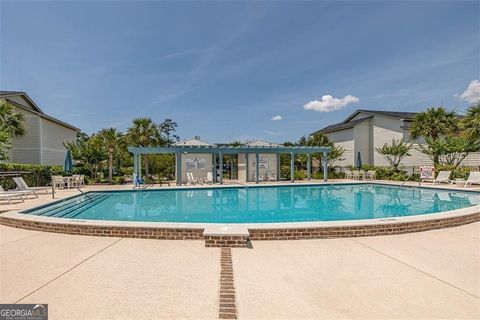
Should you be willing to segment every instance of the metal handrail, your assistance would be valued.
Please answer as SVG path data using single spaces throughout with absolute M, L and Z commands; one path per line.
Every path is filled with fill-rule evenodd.
M 401 186 L 404 186 L 409 179 L 415 174 L 413 173 L 411 173 L 404 181 Z
M 82 195 L 83 195 L 89 199 L 91 203 L 92 201 L 93 203 L 93 201 L 89 195 L 81 190 L 79 187 L 75 187 L 76 189 L 82 193 Z

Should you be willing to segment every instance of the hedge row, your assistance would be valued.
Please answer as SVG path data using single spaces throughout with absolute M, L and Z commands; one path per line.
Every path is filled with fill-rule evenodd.
M 63 175 L 64 171 L 62 166 L 37 165 L 33 164 L 0 163 L 0 172 L 4 173 L 11 172 L 26 172 L 21 174 L 21 175 L 29 186 L 46 186 L 51 184 L 51 179 L 52 175 Z M 2 176 L 0 179 L 0 183 L 5 190 L 17 188 L 11 176 Z

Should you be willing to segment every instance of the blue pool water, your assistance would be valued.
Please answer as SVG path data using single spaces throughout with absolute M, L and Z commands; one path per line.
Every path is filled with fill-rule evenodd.
M 164 222 L 247 223 L 326 221 L 370 219 L 398 217 L 434 213 L 468 207 L 480 204 L 480 193 L 391 186 L 371 184 L 338 185 L 310 185 L 218 188 L 167 190 L 153 190 L 110 192 L 93 192 L 35 209 L 24 211 L 29 214 L 76 219 Z

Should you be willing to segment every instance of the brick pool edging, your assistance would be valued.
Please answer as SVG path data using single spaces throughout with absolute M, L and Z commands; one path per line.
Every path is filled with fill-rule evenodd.
M 292 228 L 261 228 L 257 229 L 253 228 L 248 228 L 250 235 L 249 240 L 289 240 L 312 239 L 338 238 L 359 237 L 374 236 L 393 235 L 425 231 L 453 227 L 480 221 L 480 212 L 461 216 L 434 219 L 421 221 L 415 221 L 391 223 L 364 225 L 338 226 L 328 227 L 314 227 L 310 228 L 306 227 Z
M 175 228 L 130 226 L 98 225 L 94 225 L 75 223 L 61 223 L 47 222 L 35 220 L 27 220 L 0 216 L 0 224 L 7 226 L 30 230 L 79 235 L 113 237 L 140 238 L 147 239 L 176 240 L 203 240 L 203 228 Z
M 418 232 L 453 227 L 474 222 L 480 221 L 480 211 L 477 207 L 473 212 L 470 207 L 467 212 L 450 212 L 442 213 L 422 219 L 418 215 L 414 218 L 398 219 L 391 221 L 381 221 L 357 222 L 323 223 L 320 227 L 314 223 L 270 224 L 264 226 L 254 225 L 247 225 L 249 236 L 233 239 L 231 235 L 220 235 L 213 238 L 209 236 L 203 236 L 205 225 L 199 224 L 162 226 L 161 223 L 145 225 L 134 225 L 127 223 L 123 226 L 121 222 L 90 222 L 83 220 L 75 221 L 58 218 L 48 218 L 27 216 L 19 213 L 6 213 L 0 214 L 0 224 L 7 226 L 31 230 L 78 235 L 171 240 L 204 240 L 207 247 L 245 247 L 248 240 L 291 240 L 375 236 Z

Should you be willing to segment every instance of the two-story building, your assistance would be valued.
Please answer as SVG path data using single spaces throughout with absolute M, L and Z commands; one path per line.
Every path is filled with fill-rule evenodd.
M 414 143 L 414 148 L 410 151 L 411 156 L 403 158 L 402 165 L 407 166 L 431 165 L 432 163 L 428 156 L 418 150 L 418 143 L 424 143 L 422 139 L 412 141 L 410 135 L 410 126 L 417 113 L 413 112 L 379 111 L 375 110 L 357 110 L 343 121 L 326 127 L 311 134 L 324 133 L 335 145 L 343 147 L 345 151 L 341 159 L 334 164 L 337 166 L 356 166 L 359 155 L 363 164 L 368 164 L 378 166 L 388 166 L 387 161 L 383 157 L 375 148 L 380 148 L 386 143 L 391 143 L 393 138 L 396 140 L 401 139 L 405 141 Z M 480 165 L 480 153 L 477 152 L 470 155 L 464 160 L 463 165 L 470 166 L 476 166 Z
M 8 162 L 17 163 L 35 164 L 56 165 L 63 165 L 66 154 L 66 150 L 63 144 L 66 142 L 75 141 L 78 133 L 80 129 L 70 124 L 45 114 L 40 108 L 25 92 L 11 91 L 0 91 L 0 100 L 4 100 L 15 107 L 15 111 L 24 115 L 25 123 L 25 135 L 14 137 L 12 142 L 13 146 L 10 152 Z

